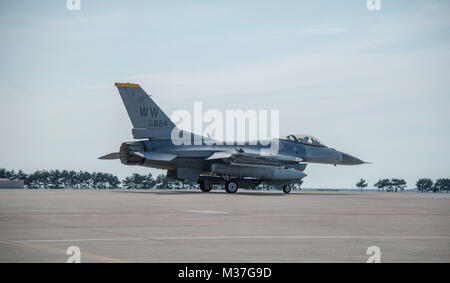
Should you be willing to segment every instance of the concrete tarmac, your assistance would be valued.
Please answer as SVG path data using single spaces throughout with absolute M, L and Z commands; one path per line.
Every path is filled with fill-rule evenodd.
M 440 194 L 351 192 L 294 192 L 288 195 L 278 192 L 254 192 L 241 190 L 236 194 L 228 194 L 223 191 L 204 193 L 197 191 L 144 190 L 139 191 L 61 190 L 0 190 L 0 262 L 66 262 L 69 257 L 66 253 L 67 247 L 76 246 L 81 249 L 81 262 L 362 262 L 366 262 L 369 257 L 366 250 L 371 246 L 377 246 L 381 252 L 381 262 L 450 262 L 450 194 Z

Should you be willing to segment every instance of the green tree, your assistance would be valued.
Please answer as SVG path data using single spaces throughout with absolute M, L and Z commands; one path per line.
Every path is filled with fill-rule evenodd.
M 13 179 L 15 174 L 14 170 L 12 170 L 10 171 L 3 168 L 1 169 L 0 170 L 0 178 L 11 179 Z
M 13 179 L 22 180 L 24 180 L 25 181 L 28 176 L 29 175 L 25 173 L 21 170 L 20 170 L 15 174 L 13 175 Z
M 437 180 L 436 181 L 433 187 L 433 192 L 449 192 L 450 190 L 450 179 L 446 178 L 442 178 Z
M 406 181 L 404 179 L 392 178 L 390 182 L 391 183 L 391 187 L 395 192 L 399 191 L 403 191 L 406 187 Z
M 6 169 L 4 168 L 0 168 L 0 178 L 6 178 Z
M 152 177 L 153 176 L 149 173 L 148 175 L 143 175 L 135 173 L 133 175 L 125 178 L 122 182 L 123 186 L 128 189 L 150 189 L 154 187 L 156 182 Z
M 80 189 L 87 188 L 91 188 L 92 186 L 92 175 L 90 172 L 84 171 L 86 172 L 81 171 L 77 173 L 77 182 Z
M 142 188 L 145 189 L 151 189 L 155 187 L 156 182 L 153 178 L 151 173 L 147 174 L 149 175 L 143 176 L 142 181 Z
M 381 179 L 376 183 L 373 185 L 379 190 L 388 190 L 391 185 L 391 184 L 389 179 Z
M 122 184 L 126 189 L 130 189 L 134 188 L 134 184 L 132 176 L 130 176 L 126 177 L 126 178 L 122 180 Z
M 169 189 L 171 188 L 169 179 L 163 174 L 161 174 L 157 176 L 156 180 L 156 184 L 155 184 L 157 189 Z
M 367 181 L 361 178 L 359 182 L 355 184 L 357 185 L 356 186 L 361 190 L 362 193 L 363 188 L 367 187 L 368 185 L 368 183 L 366 182 Z
M 77 173 L 74 171 L 72 170 L 67 172 L 66 186 L 69 188 L 73 189 L 77 189 L 79 188 L 78 185 Z
M 51 189 L 59 189 L 61 185 L 60 181 L 61 175 L 60 171 L 58 170 L 50 170 L 52 171 L 48 172 L 48 187 Z
M 124 187 L 125 187 L 128 189 L 141 189 L 142 185 L 144 179 L 142 175 L 135 173 L 134 173 L 130 176 L 125 178 L 122 183 Z
M 107 182 L 108 184 L 108 188 L 112 188 L 114 189 L 119 188 L 119 186 L 121 183 L 117 176 L 116 176 L 112 174 L 108 174 L 108 178 Z
M 433 182 L 431 179 L 427 178 L 420 178 L 416 183 L 417 190 L 420 192 L 427 192 L 432 190 L 433 186 Z

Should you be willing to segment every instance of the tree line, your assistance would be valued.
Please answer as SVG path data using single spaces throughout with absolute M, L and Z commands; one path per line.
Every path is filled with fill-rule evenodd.
M 4 178 L 12 180 L 23 180 L 27 188 L 48 189 L 110 189 L 124 188 L 129 189 L 197 189 L 198 187 L 197 182 L 175 180 L 170 178 L 163 174 L 158 175 L 155 179 L 152 174 L 143 175 L 135 173 L 121 180 L 116 176 L 110 173 L 81 171 L 77 172 L 72 170 L 52 170 L 48 171 L 44 170 L 40 170 L 30 174 L 28 174 L 20 170 L 16 172 L 13 170 L 10 171 L 2 168 L 0 170 L 0 178 Z M 266 190 L 279 189 L 279 186 L 262 184 L 254 189 L 261 190 Z M 298 183 L 291 186 L 293 190 L 299 190 L 302 183 L 302 180 Z
M 442 178 L 438 179 L 434 182 L 428 178 L 420 178 L 416 183 L 416 189 L 420 192 L 435 192 L 433 193 L 442 192 L 450 192 L 450 179 L 446 178 Z M 407 188 L 407 184 L 405 180 L 397 178 L 393 178 L 391 179 L 381 179 L 374 184 L 378 191 L 395 192 L 399 191 L 403 191 Z M 368 184 L 365 180 L 361 178 L 359 182 L 355 185 L 360 189 L 367 188 Z
M 11 171 L 1 168 L 0 171 L 0 178 L 6 178 L 12 180 L 23 180 L 25 185 L 29 188 L 50 189 L 62 189 L 75 188 L 77 189 L 86 188 L 105 189 L 118 188 L 121 183 L 117 176 L 109 173 L 80 171 L 78 172 L 65 170 L 59 171 L 61 170 L 40 170 L 30 174 L 25 173 L 21 170 L 17 171 L 11 170 Z
M 169 178 L 163 174 L 158 175 L 155 179 L 150 173 L 145 175 L 135 173 L 123 179 L 122 183 L 122 187 L 128 189 L 154 189 L 152 188 L 161 189 L 197 189 L 197 183 L 188 181 L 181 181 Z
M 155 179 L 152 174 L 143 175 L 135 173 L 121 180 L 116 176 L 109 173 L 66 170 L 40 170 L 30 174 L 25 173 L 21 170 L 17 171 L 0 168 L 0 178 L 4 178 L 12 180 L 23 180 L 27 188 L 52 189 L 82 189 L 86 188 L 93 189 L 115 189 L 119 188 L 134 189 L 197 189 L 199 185 L 195 182 L 174 180 L 163 174 L 158 175 Z M 421 178 L 416 183 L 416 187 L 419 192 L 450 192 L 450 179 L 446 178 L 437 179 L 434 183 L 430 178 Z M 378 191 L 383 191 L 392 192 L 403 191 L 407 188 L 407 184 L 404 179 L 396 178 L 390 179 L 381 179 L 374 184 Z M 257 190 L 272 190 L 279 189 L 278 185 L 262 184 L 254 188 Z M 355 185 L 360 189 L 366 188 L 368 184 L 363 178 Z M 293 190 L 300 190 L 303 182 L 301 180 L 299 183 L 291 185 Z

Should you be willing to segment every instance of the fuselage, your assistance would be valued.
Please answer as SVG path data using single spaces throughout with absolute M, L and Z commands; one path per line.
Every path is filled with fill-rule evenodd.
M 217 152 L 232 151 L 240 150 L 247 152 L 270 151 L 270 143 L 267 141 L 259 141 L 255 144 L 235 144 L 231 145 L 223 144 L 217 144 L 209 145 L 203 142 L 198 145 L 174 145 L 171 140 L 144 140 L 125 143 L 124 144 L 129 145 L 120 149 L 125 157 L 125 150 L 138 152 L 142 151 L 151 152 L 157 152 L 177 155 L 177 157 L 170 161 L 152 160 L 144 159 L 142 160 L 136 156 L 134 161 L 135 165 L 164 169 L 189 168 L 197 168 L 207 172 L 211 169 L 211 164 L 224 161 L 212 160 L 207 160 L 208 157 Z M 278 139 L 278 154 L 285 156 L 296 157 L 301 159 L 305 163 L 316 163 L 338 165 L 354 165 L 363 164 L 364 162 L 355 157 L 328 147 L 321 145 L 313 145 L 303 144 L 281 139 Z M 301 168 L 297 162 L 290 162 L 284 161 L 281 165 L 293 168 Z

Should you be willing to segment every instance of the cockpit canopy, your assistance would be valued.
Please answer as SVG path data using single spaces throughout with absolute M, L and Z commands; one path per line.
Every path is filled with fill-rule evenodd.
M 293 142 L 310 145 L 316 146 L 320 146 L 324 147 L 326 146 L 322 143 L 316 138 L 312 136 L 302 135 L 290 135 L 283 139 Z

